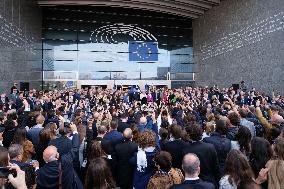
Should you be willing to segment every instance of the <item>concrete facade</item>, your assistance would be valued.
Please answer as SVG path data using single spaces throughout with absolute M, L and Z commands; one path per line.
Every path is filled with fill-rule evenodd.
M 218 84 L 221 87 L 229 86 L 234 83 L 239 83 L 242 79 L 247 83 L 249 87 L 253 86 L 260 90 L 270 93 L 273 89 L 284 95 L 284 0 L 223 0 L 220 5 L 215 7 L 207 12 L 199 18 L 193 21 L 193 43 L 195 58 L 197 65 L 196 84 L 201 86 Z
M 0 0 L 0 28 L 1 26 L 0 35 L 0 92 L 8 92 L 14 81 L 15 82 L 29 82 L 30 88 L 40 88 L 41 80 L 41 42 L 41 25 L 42 20 L 41 15 L 41 10 L 36 4 L 34 0 Z

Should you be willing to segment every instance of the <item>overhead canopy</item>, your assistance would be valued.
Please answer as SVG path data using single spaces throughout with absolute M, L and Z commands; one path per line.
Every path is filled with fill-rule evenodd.
M 218 5 L 220 2 L 220 0 L 36 0 L 40 6 L 46 6 L 69 5 L 78 5 L 101 6 L 119 7 L 135 9 L 147 10 L 165 13 L 181 16 L 194 19 L 203 14 L 207 10 L 211 9 L 213 5 Z

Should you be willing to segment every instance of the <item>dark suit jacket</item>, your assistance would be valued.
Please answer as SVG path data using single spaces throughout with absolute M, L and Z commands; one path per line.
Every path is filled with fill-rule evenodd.
M 115 148 L 112 158 L 116 168 L 115 170 L 117 170 L 117 185 L 123 189 L 132 189 L 133 187 L 132 183 L 133 179 L 133 172 L 135 167 L 133 165 L 129 164 L 129 161 L 135 152 L 137 151 L 138 147 L 134 142 L 128 141 L 123 141 L 125 142 L 116 145 Z
M 166 151 L 170 153 L 172 157 L 172 165 L 174 168 L 178 168 L 181 169 L 182 162 L 183 156 L 183 151 L 182 153 L 183 148 L 186 144 L 187 143 L 182 140 L 178 139 L 178 140 L 171 141 L 164 144 L 162 150 Z
M 122 134 L 126 128 L 130 128 L 130 125 L 127 123 L 123 122 L 119 122 L 118 125 L 117 131 L 121 132 Z
M 111 141 L 105 139 L 100 137 L 96 137 L 95 140 L 95 141 L 99 141 L 101 142 L 101 146 L 104 151 L 109 155 L 110 155 L 112 154 L 114 149 L 113 148 L 111 142 Z
M 116 130 L 111 130 L 111 131 L 107 133 L 104 137 L 104 139 L 110 141 L 112 145 L 113 149 L 115 146 L 116 145 L 122 142 L 123 140 L 123 138 L 122 133 L 121 133 Z
M 16 102 L 16 105 L 17 109 L 21 108 L 23 105 L 23 101 L 19 98 L 17 98 L 15 104 Z
M 9 106 L 7 97 L 6 96 L 4 103 L 0 98 L 0 105 L 3 105 L 3 107 L 5 111 L 9 110 Z
M 30 109 L 33 110 L 34 109 L 34 105 L 35 105 L 33 100 L 30 98 L 28 98 L 26 99 L 30 106 Z
M 217 188 L 220 177 L 219 168 L 219 164 L 216 151 L 214 146 L 212 144 L 201 142 L 203 141 L 197 141 L 199 142 L 194 142 L 190 144 L 189 143 L 184 147 L 183 152 L 184 155 L 188 153 L 193 153 L 197 155 L 200 161 L 200 165 L 201 171 L 199 176 L 202 180 L 213 183 Z
M 27 138 L 32 142 L 35 147 L 38 145 L 39 141 L 39 134 L 42 129 L 43 128 L 39 128 L 40 127 L 36 128 L 31 128 L 27 133 Z
M 61 156 L 70 152 L 71 152 L 72 146 L 72 142 L 69 138 L 65 136 L 61 136 L 61 137 L 54 139 L 49 142 L 49 145 L 53 145 L 53 146 L 57 147 L 58 151 L 58 152 L 60 155 Z M 73 159 L 73 165 L 75 169 L 78 169 L 80 167 L 79 156 Z
M 140 101 L 140 93 L 138 92 L 134 92 L 133 95 L 133 99 L 136 101 Z
M 144 170 L 144 171 L 141 172 L 137 170 L 137 152 L 133 155 L 129 162 L 133 165 L 135 166 L 133 180 L 133 188 L 138 189 L 146 189 L 149 181 L 152 175 L 154 175 L 154 174 L 156 170 L 155 164 L 153 160 L 156 153 L 156 150 L 152 151 L 154 152 L 146 152 L 147 166 Z
M 72 142 L 69 138 L 65 136 L 61 136 L 61 137 L 54 139 L 49 142 L 49 145 L 51 145 L 55 146 L 58 150 L 58 152 L 61 156 L 70 152 L 72 148 Z
M 200 178 L 199 180 L 195 180 L 191 181 L 187 180 L 185 181 L 181 184 L 174 185 L 169 189 L 215 189 L 214 185 L 211 183 L 202 181 Z
M 8 148 L 13 140 L 15 133 L 17 129 L 18 128 L 15 128 L 8 130 L 6 127 L 5 130 L 3 133 L 3 146 L 7 148 Z
M 217 132 L 213 132 L 210 137 L 207 137 L 202 140 L 207 143 L 213 144 L 217 153 L 219 162 L 221 176 L 224 172 L 225 161 L 227 156 L 227 155 L 231 149 L 231 141 L 224 136 L 222 136 L 218 133 Z
M 72 144 L 72 148 L 69 153 L 65 154 L 61 156 L 62 168 L 62 188 L 65 189 L 83 189 L 83 186 L 73 167 L 73 160 L 77 159 L 79 155 L 79 149 L 80 143 L 79 136 L 80 135 L 77 134 L 73 135 Z M 38 189 L 58 189 L 59 173 L 58 165 L 58 161 L 53 161 L 46 164 L 41 168 L 38 170 L 37 185 Z

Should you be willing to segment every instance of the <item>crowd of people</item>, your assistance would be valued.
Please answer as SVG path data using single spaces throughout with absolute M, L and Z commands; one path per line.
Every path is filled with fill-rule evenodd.
M 135 88 L 124 90 L 95 88 L 42 91 L 31 90 L 27 92 L 19 91 L 15 85 L 11 89 L 11 94 L 1 94 L 0 105 L 0 184 L 1 188 L 11 188 L 24 189 L 28 188 L 49 189 L 112 189 L 116 188 L 127 189 L 219 189 L 284 189 L 284 98 L 276 94 L 267 95 L 242 85 L 240 89 L 211 87 L 190 87 L 174 89 L 148 87 L 143 89 Z

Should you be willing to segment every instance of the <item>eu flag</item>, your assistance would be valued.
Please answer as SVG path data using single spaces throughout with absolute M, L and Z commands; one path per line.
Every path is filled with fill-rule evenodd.
M 148 61 L 158 61 L 158 43 L 156 42 L 151 42 L 133 41 L 129 41 L 129 61 L 143 61 L 147 62 Z

